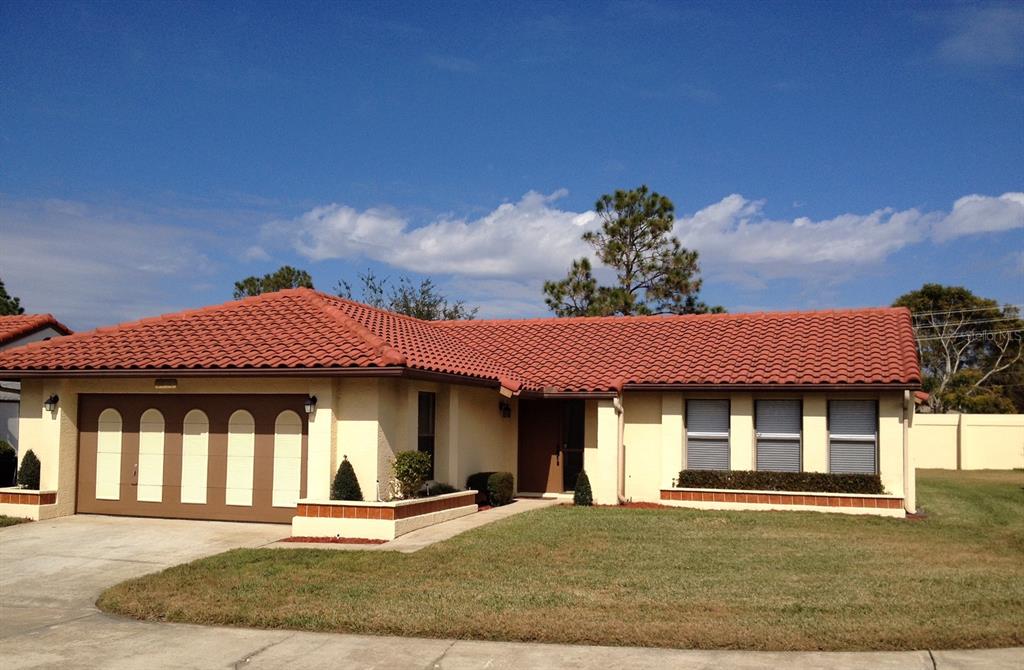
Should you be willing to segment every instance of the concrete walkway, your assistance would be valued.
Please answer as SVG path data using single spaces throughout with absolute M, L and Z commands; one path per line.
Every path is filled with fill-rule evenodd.
M 566 668 L 585 670 L 678 668 L 686 670 L 723 667 L 744 669 L 785 667 L 789 670 L 826 668 L 838 670 L 868 668 L 923 670 L 1021 669 L 1024 665 L 1024 649 L 936 652 L 862 653 L 830 653 L 697 651 L 381 637 L 150 623 L 109 616 L 98 611 L 93 604 L 102 589 L 126 579 L 237 546 L 265 546 L 288 532 L 286 526 L 84 516 L 78 516 L 0 529 L 0 657 L 4 670 L 47 668 L 156 668 L 380 668 L 455 669 Z
M 352 544 L 330 543 L 280 542 L 271 543 L 267 548 L 288 549 L 305 548 L 356 551 L 397 551 L 403 553 L 412 553 L 431 545 L 451 538 L 472 529 L 525 512 L 564 503 L 562 500 L 543 498 L 520 498 L 510 504 L 471 514 L 411 532 L 383 544 Z

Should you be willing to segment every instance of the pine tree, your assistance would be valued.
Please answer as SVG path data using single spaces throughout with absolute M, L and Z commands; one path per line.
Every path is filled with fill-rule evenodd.
M 576 483 L 574 491 L 574 504 L 577 506 L 593 506 L 593 500 L 590 482 L 585 470 L 581 470 Z
M 40 485 L 40 462 L 32 450 L 29 450 L 22 459 L 22 463 L 18 473 L 17 482 L 21 488 L 38 490 Z
M 363 497 L 360 486 L 358 482 L 356 474 L 351 464 L 345 456 L 337 471 L 331 490 L 331 500 L 363 501 Z

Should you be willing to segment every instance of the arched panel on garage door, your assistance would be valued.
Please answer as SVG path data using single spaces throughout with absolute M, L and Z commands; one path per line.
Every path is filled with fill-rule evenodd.
M 301 475 L 302 421 L 297 412 L 286 410 L 280 413 L 275 422 L 273 484 L 272 505 L 276 507 L 291 507 L 295 506 L 300 494 Z
M 245 410 L 236 410 L 229 419 L 227 446 L 227 463 L 225 501 L 226 505 L 253 506 L 254 465 L 255 453 L 255 422 L 252 414 Z
M 95 495 L 96 499 L 119 500 L 120 496 L 122 437 L 122 419 L 120 413 L 115 409 L 107 408 L 100 413 L 97 426 L 97 441 Z
M 154 408 L 149 408 L 141 415 L 139 430 L 139 446 L 137 480 L 137 500 L 147 502 L 161 502 L 163 498 L 163 478 L 165 441 L 165 422 L 162 413 Z
M 193 408 L 184 416 L 182 436 L 182 459 L 180 496 L 182 503 L 206 504 L 207 500 L 207 488 L 209 445 L 209 420 L 203 411 Z

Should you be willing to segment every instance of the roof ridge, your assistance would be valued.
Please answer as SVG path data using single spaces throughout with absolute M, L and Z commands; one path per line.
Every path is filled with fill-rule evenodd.
M 302 297 L 312 303 L 330 318 L 362 339 L 370 349 L 376 353 L 380 362 L 384 365 L 399 365 L 404 366 L 408 363 L 406 356 L 384 338 L 374 333 L 361 323 L 345 314 L 335 306 L 328 304 L 325 299 L 331 296 L 321 292 L 309 289 L 303 289 Z
M 736 320 L 762 318 L 797 317 L 821 317 L 842 314 L 862 314 L 882 312 L 909 311 L 903 306 L 874 306 L 873 307 L 841 308 L 814 310 L 789 310 L 724 313 L 690 314 L 626 315 L 585 316 L 565 317 L 550 316 L 527 318 L 506 318 L 459 320 L 438 320 L 430 323 L 446 328 L 484 324 L 586 323 L 603 322 L 655 322 L 679 320 Z

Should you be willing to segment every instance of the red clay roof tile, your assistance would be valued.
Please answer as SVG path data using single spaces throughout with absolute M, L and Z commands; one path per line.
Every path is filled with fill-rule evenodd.
M 52 328 L 64 335 L 70 334 L 72 330 L 57 320 L 50 314 L 22 314 L 20 315 L 8 315 L 0 316 L 0 346 L 4 345 L 48 327 Z
M 293 289 L 200 309 L 138 321 L 0 352 L 0 371 L 119 370 L 207 370 L 401 367 L 486 379 L 515 391 L 522 389 L 579 392 L 616 390 L 627 384 L 772 385 L 853 384 L 892 384 L 914 386 L 921 380 L 909 311 L 899 308 L 723 315 L 427 322 L 306 289 Z

